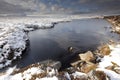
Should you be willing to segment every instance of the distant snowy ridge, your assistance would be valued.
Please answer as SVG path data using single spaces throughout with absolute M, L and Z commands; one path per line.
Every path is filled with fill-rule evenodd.
M 54 27 L 55 24 L 60 22 L 67 21 L 71 21 L 69 20 L 64 18 L 62 19 L 49 19 L 51 18 L 45 19 L 38 19 L 28 18 L 22 19 L 24 18 L 20 19 L 22 18 L 17 19 L 11 18 L 13 19 L 4 19 L 2 20 L 1 18 L 0 23 L 0 68 L 2 68 L 11 64 L 12 61 L 16 59 L 16 58 L 21 56 L 23 50 L 24 51 L 26 49 L 27 45 L 27 40 L 29 40 L 28 37 L 27 33 L 30 31 L 32 31 L 36 29 L 43 29 L 50 28 Z

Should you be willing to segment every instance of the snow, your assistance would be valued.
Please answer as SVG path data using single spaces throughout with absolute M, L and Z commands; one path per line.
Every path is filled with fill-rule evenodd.
M 0 68 L 6 67 L 7 66 L 11 64 L 13 60 L 18 59 L 16 58 L 21 57 L 22 51 L 23 51 L 26 49 L 28 42 L 27 44 L 28 39 L 29 41 L 28 32 L 38 29 L 42 29 L 51 28 L 53 27 L 55 23 L 57 23 L 65 21 L 70 21 L 70 19 L 61 18 L 61 19 L 44 18 L 9 18 L 11 19 L 7 18 L 1 18 L 0 21 Z
M 86 73 L 75 71 L 77 72 L 75 72 L 71 74 L 75 80 L 80 79 L 80 80 L 84 80 L 85 79 L 86 80 L 88 76 L 87 75 Z
M 45 72 L 38 67 L 33 67 L 28 69 L 22 73 L 14 74 L 16 75 L 11 75 L 11 73 L 15 70 L 15 66 L 14 68 L 10 68 L 6 73 L 6 75 L 0 76 L 0 80 L 17 80 L 15 79 L 20 80 L 26 79 L 24 80 L 30 80 L 32 77 L 32 75 L 35 75 Z
M 100 63 L 99 64 L 97 69 L 95 70 L 99 70 L 102 71 L 107 74 L 110 78 L 112 80 L 120 80 L 120 74 L 115 72 L 114 70 L 109 70 L 105 68 L 111 66 L 112 66 L 116 67 L 113 69 L 119 69 L 120 71 L 120 44 L 118 44 L 115 46 L 109 45 L 110 49 L 111 49 L 111 53 L 109 55 L 105 56 L 102 58 Z
M 49 76 L 51 76 L 57 74 L 58 71 L 52 68 L 48 67 L 47 68 L 47 72 Z
M 84 73 L 76 71 L 77 72 L 71 74 L 75 77 L 74 78 L 82 76 L 88 76 Z
M 71 80 L 70 76 L 68 72 L 67 73 L 66 71 L 64 76 L 69 80 Z
M 111 51 L 112 50 L 110 54 L 111 55 L 104 56 L 104 58 L 102 58 L 101 62 L 100 62 L 98 67 L 103 68 L 114 65 L 111 63 L 113 62 L 119 66 L 120 66 L 120 60 L 119 62 L 120 56 L 120 45 L 116 45 L 115 47 L 110 46 Z
M 29 69 L 28 70 L 23 72 L 22 76 L 23 74 L 22 78 L 23 76 L 23 79 L 30 80 L 32 76 L 32 75 L 37 74 L 39 74 L 45 71 L 42 70 L 38 68 L 34 67 Z
M 118 74 L 115 72 L 111 70 L 103 69 L 100 68 L 99 70 L 99 68 L 96 70 L 101 71 L 102 71 L 107 74 L 110 78 L 110 80 L 120 80 L 120 74 Z
M 21 55 L 23 50 L 25 50 L 26 46 L 26 40 L 28 40 L 27 34 L 22 30 L 15 27 L 16 28 L 9 28 L 11 27 L 7 28 L 9 27 L 4 27 L 4 29 L 6 29 L 4 33 L 4 35 L 2 31 L 2 35 L 0 34 L 2 37 L 0 37 L 0 47 L 1 45 L 0 50 L 0 62 L 2 63 L 6 63 L 1 65 L 3 66 L 0 66 L 0 68 L 2 68 L 11 64 L 12 60 L 16 59 L 16 57 Z M 8 58 L 11 56 L 11 59 Z M 15 56 L 12 56 L 13 55 Z
M 39 67 L 31 67 L 24 71 L 16 74 L 15 75 L 11 75 L 12 72 L 14 71 L 15 67 L 13 69 L 11 68 L 10 70 L 6 71 L 6 74 L 5 74 L 1 76 L 0 75 L 0 80 L 21 80 L 25 79 L 26 80 L 30 80 L 33 76 L 34 75 L 40 74 L 39 75 L 46 73 L 45 74 L 45 76 L 41 77 L 36 77 L 35 80 L 59 80 L 59 74 L 58 70 L 55 69 L 51 67 L 47 66 L 46 69 L 44 66 L 44 70 L 42 69 L 38 66 Z M 118 45 L 109 45 L 110 49 L 111 49 L 111 53 L 109 55 L 105 55 L 102 59 L 101 57 L 101 62 L 99 63 L 97 69 L 96 67 L 96 71 L 103 71 L 110 79 L 111 80 L 120 80 L 120 73 L 117 73 L 115 70 L 120 70 L 120 61 L 119 63 L 120 55 L 120 44 L 116 44 Z M 62 77 L 69 80 L 74 79 L 86 79 L 88 78 L 88 74 L 80 72 L 76 70 L 76 71 L 70 74 L 66 71 L 63 72 Z M 114 66 L 114 71 L 113 69 L 108 69 L 105 67 L 109 67 L 110 66 Z
M 18 57 L 21 57 L 22 51 L 24 51 L 26 49 L 27 41 L 28 39 L 29 41 L 28 32 L 38 29 L 41 29 L 52 28 L 56 22 L 57 23 L 64 21 L 68 21 L 72 20 L 67 18 L 55 19 L 48 18 L 44 19 L 34 18 L 36 19 L 28 18 L 23 18 L 15 19 L 11 18 L 13 19 L 0 19 L 0 68 L 6 67 L 7 66 L 11 64 L 13 60 L 14 60 Z M 13 67 L 6 71 L 5 74 L 1 75 L 0 76 L 0 80 L 24 80 L 29 80 L 31 79 L 33 75 L 41 74 L 42 73 L 46 73 L 46 76 L 41 78 L 36 78 L 36 80 L 58 80 L 57 74 L 58 75 L 59 75 L 58 70 L 53 68 L 49 67 L 46 68 L 46 71 L 41 69 L 42 68 L 37 67 L 33 67 L 29 68 L 26 70 L 20 73 L 13 75 L 12 74 L 16 68 L 17 67 Z M 110 55 L 107 55 L 102 58 L 101 59 L 100 57 L 101 61 L 98 65 L 98 68 L 95 70 L 103 71 L 107 75 L 109 76 L 111 80 L 120 80 L 120 74 L 112 70 L 109 70 L 105 68 L 107 67 L 116 65 L 118 66 L 113 69 L 119 69 L 120 71 L 120 44 L 118 44 L 114 46 L 110 45 L 109 46 L 111 50 L 111 51 Z M 71 75 L 75 78 L 83 77 L 87 77 L 87 74 L 81 72 L 75 71 L 74 73 L 70 74 L 67 72 L 64 73 L 64 76 L 69 80 L 71 80 Z
M 55 76 L 51 77 L 47 77 L 39 79 L 38 78 L 35 80 L 57 80 L 59 79 Z

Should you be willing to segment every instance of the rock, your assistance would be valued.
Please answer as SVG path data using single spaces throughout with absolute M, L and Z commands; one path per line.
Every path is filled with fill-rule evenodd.
M 71 47 L 68 47 L 68 50 L 70 53 L 73 52 L 73 47 L 69 46 Z
M 114 31 L 115 32 L 119 34 L 120 34 L 120 15 L 115 15 L 117 16 L 109 16 L 104 18 L 106 19 L 113 25 L 112 28 Z
M 74 54 L 80 53 L 80 49 L 76 47 L 70 47 L 72 46 L 68 47 L 68 52 Z
M 110 80 L 107 76 L 103 71 L 96 71 L 94 70 L 88 73 L 88 80 Z
M 70 64 L 73 65 L 71 66 L 77 67 L 78 64 L 81 63 L 81 60 L 79 60 Z
M 77 72 L 73 73 L 72 72 L 71 79 L 72 80 L 88 80 L 88 78 L 87 74 L 80 72 L 75 71 Z
M 114 68 L 114 66 L 108 66 L 104 69 L 113 70 Z
M 120 74 L 120 66 L 118 66 L 115 62 L 114 64 L 112 63 L 114 65 L 106 67 L 106 69 L 114 71 L 119 74 Z
M 81 60 L 86 61 L 93 61 L 95 59 L 93 53 L 90 51 L 87 52 L 83 54 L 79 54 Z
M 111 51 L 108 45 L 104 45 L 99 48 L 99 53 L 104 56 L 105 55 L 109 55 Z
M 60 69 L 62 65 L 60 61 L 56 61 L 55 63 L 51 64 L 51 68 L 52 67 L 55 69 L 59 70 Z
M 120 67 L 115 67 L 114 70 L 116 73 L 120 74 Z
M 96 64 L 89 62 L 84 63 L 82 66 L 81 64 L 80 71 L 86 73 L 90 72 L 90 71 L 95 69 L 97 66 Z

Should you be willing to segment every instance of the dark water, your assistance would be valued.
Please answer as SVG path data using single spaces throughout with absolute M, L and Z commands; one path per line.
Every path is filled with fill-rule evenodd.
M 29 33 L 30 44 L 27 52 L 24 53 L 22 59 L 16 62 L 14 62 L 15 65 L 16 63 L 18 67 L 21 67 L 26 66 L 32 63 L 39 62 L 48 59 L 58 60 L 62 60 L 64 56 L 69 55 L 69 52 L 68 54 L 67 49 L 70 45 L 71 46 L 75 47 L 81 50 L 81 52 L 87 51 L 88 50 L 92 50 L 92 51 L 96 49 L 101 43 L 105 43 L 109 41 L 108 40 L 112 39 L 114 40 L 118 40 L 119 38 L 118 34 L 110 33 L 110 26 L 111 26 L 107 21 L 100 19 L 83 19 L 81 20 L 73 20 L 72 22 L 62 23 L 57 24 L 54 28 L 51 29 L 37 30 Z

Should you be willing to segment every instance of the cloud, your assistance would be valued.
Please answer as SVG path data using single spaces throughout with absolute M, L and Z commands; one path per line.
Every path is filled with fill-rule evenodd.
M 21 6 L 21 8 L 26 9 L 35 9 L 37 7 L 35 1 L 36 0 L 2 0 L 12 5 Z
M 0 0 L 0 14 L 24 14 L 26 12 L 30 12 L 34 11 L 30 8 L 28 8 L 29 6 L 24 7 L 23 4 L 21 5 L 20 1 L 16 0 L 17 1 L 13 0 Z M 19 5 L 17 4 L 20 3 Z M 22 1 L 22 3 L 23 3 L 23 2 Z
M 107 11 L 114 10 L 116 9 L 117 11 L 120 10 L 120 4 L 119 6 L 120 0 L 0 0 L 0 14 L 3 13 L 3 14 L 6 13 L 35 13 L 33 12 L 40 13 L 75 13 L 88 12 L 103 11 Z

